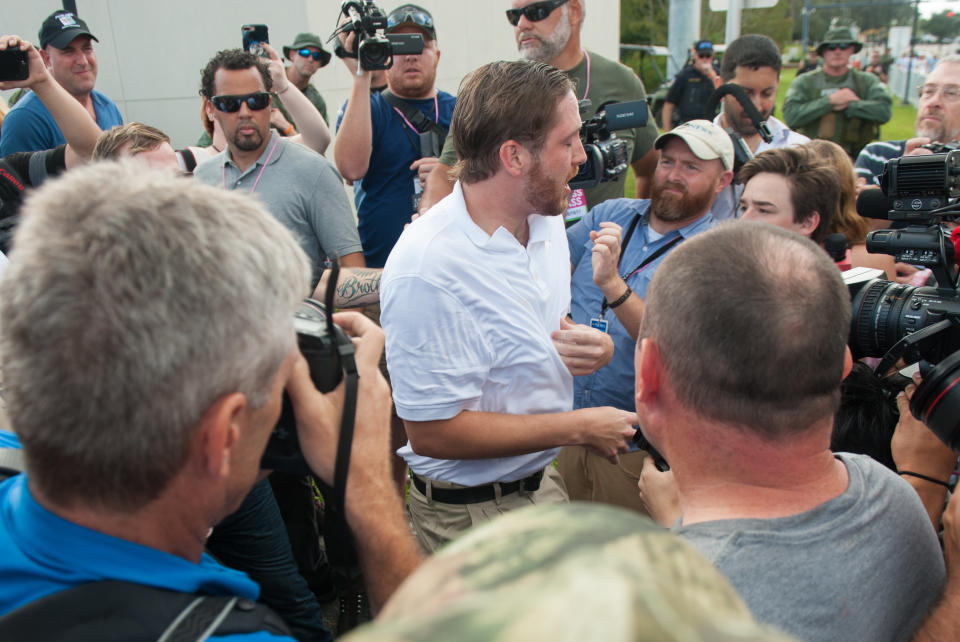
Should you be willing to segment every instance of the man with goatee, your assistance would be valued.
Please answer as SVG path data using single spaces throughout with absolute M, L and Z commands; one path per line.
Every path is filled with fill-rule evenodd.
M 626 410 L 634 407 L 632 382 L 634 377 L 632 353 L 643 314 L 646 289 L 662 258 L 688 238 L 710 228 L 715 221 L 710 211 L 718 194 L 732 182 L 734 153 L 730 137 L 717 125 L 705 120 L 692 120 L 660 136 L 654 143 L 661 155 L 653 177 L 650 199 L 617 199 L 603 202 L 567 231 L 573 273 L 571 287 L 571 316 L 575 323 L 586 324 L 608 333 L 616 347 L 612 359 L 603 367 L 574 378 L 574 408 L 610 406 Z M 560 452 L 559 465 L 571 499 L 599 501 L 646 512 L 636 490 L 646 452 L 638 449 L 621 457 L 616 465 L 577 445 L 568 445 Z

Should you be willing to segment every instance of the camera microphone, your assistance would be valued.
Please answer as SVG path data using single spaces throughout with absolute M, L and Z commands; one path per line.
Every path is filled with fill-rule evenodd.
M 824 242 L 824 248 L 828 254 L 842 272 L 851 269 L 851 255 L 846 237 L 840 233 L 835 233 L 828 236 Z
M 890 219 L 888 215 L 893 208 L 893 199 L 886 197 L 880 189 L 868 188 L 861 191 L 857 198 L 856 205 L 856 210 L 859 215 L 868 218 L 886 220 Z

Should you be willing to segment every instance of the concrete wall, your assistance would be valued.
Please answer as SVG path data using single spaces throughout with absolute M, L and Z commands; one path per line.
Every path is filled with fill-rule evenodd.
M 300 31 L 313 31 L 326 39 L 336 26 L 340 2 L 333 0 L 166 0 L 160 3 L 125 0 L 77 0 L 78 12 L 101 41 L 96 47 L 99 66 L 97 89 L 115 100 L 126 121 L 139 120 L 159 127 L 170 135 L 176 147 L 194 143 L 202 131 L 198 93 L 200 70 L 216 50 L 240 46 L 239 26 L 245 23 L 266 23 L 270 28 L 270 39 L 278 51 Z M 503 15 L 509 0 L 421 0 L 417 3 L 431 11 L 437 24 L 441 56 L 437 86 L 454 94 L 462 77 L 476 67 L 492 60 L 517 58 L 513 30 Z M 619 38 L 619 0 L 590 0 L 582 37 L 585 45 L 607 57 L 617 59 Z M 44 0 L 28 2 L 5 0 L 0 4 L 0 31 L 22 35 L 35 43 L 41 22 L 61 4 Z M 312 78 L 325 100 L 332 120 L 349 93 L 351 79 L 346 68 L 335 59 Z M 386 12 L 398 4 L 397 0 L 380 4 Z

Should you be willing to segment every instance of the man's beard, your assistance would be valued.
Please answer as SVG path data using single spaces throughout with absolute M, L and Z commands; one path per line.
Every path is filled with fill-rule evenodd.
M 550 177 L 543 173 L 541 164 L 538 159 L 532 169 L 523 188 L 523 196 L 535 213 L 546 215 L 558 215 L 566 213 L 569 203 L 569 196 L 566 188 L 568 179 L 560 180 Z
M 248 125 L 250 123 L 240 122 L 237 125 L 232 142 L 233 146 L 239 150 L 244 151 L 253 151 L 259 149 L 263 144 L 264 140 L 263 135 L 255 125 L 253 125 L 254 130 L 254 134 L 247 136 L 241 136 L 239 133 L 240 128 Z
M 692 194 L 687 191 L 686 187 L 680 184 L 666 182 L 661 185 L 655 181 L 651 188 L 651 202 L 650 207 L 651 215 L 665 222 L 675 222 L 699 216 L 707 211 L 713 200 L 718 178 L 713 182 L 709 188 L 698 194 Z M 668 188 L 680 191 L 680 195 L 663 193 Z
M 935 142 L 941 142 L 946 143 L 960 138 L 960 130 L 949 132 L 946 129 L 946 123 L 942 119 L 935 125 L 925 124 L 916 126 L 915 131 L 917 137 L 926 137 Z M 943 119 L 945 114 L 935 114 Z
M 521 57 L 528 61 L 548 63 L 559 55 L 566 45 L 572 33 L 572 28 L 567 17 L 566 6 L 563 6 L 563 13 L 554 30 L 550 35 L 544 38 L 531 34 L 540 44 L 522 46 L 518 44 L 518 49 Z

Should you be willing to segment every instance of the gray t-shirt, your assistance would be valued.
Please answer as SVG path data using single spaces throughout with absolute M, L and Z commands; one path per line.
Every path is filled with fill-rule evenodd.
M 195 177 L 207 184 L 252 192 L 273 216 L 296 236 L 300 245 L 307 254 L 312 264 L 314 283 L 318 281 L 326 257 L 337 258 L 362 250 L 356 225 L 339 173 L 327 159 L 301 145 L 287 141 L 274 132 L 257 161 L 241 173 L 228 154 L 228 149 L 198 166 L 193 173 Z
M 724 573 L 760 622 L 771 624 L 804 640 L 862 640 L 867 641 L 908 640 L 941 593 L 945 575 L 942 553 L 930 520 L 913 488 L 888 469 L 866 456 L 843 453 L 836 456 L 847 465 L 850 486 L 839 496 L 803 514 L 774 519 L 736 519 L 677 526 L 672 530 L 686 538 Z

